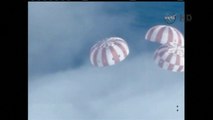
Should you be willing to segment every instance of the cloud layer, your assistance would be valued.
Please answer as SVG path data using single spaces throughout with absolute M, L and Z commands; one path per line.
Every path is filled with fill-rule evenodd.
M 123 62 L 112 67 L 98 68 L 87 65 L 78 69 L 63 71 L 45 76 L 29 82 L 29 115 L 31 120 L 37 120 L 50 119 L 57 120 L 80 119 L 85 120 L 96 119 L 100 120 L 115 119 L 129 119 L 133 120 L 141 119 L 152 120 L 156 119 L 160 120 L 171 119 L 179 120 L 183 119 L 183 105 L 184 107 L 183 98 L 183 94 L 184 90 L 183 85 L 183 76 L 179 73 L 174 73 L 160 69 L 157 65 L 153 64 L 152 55 L 148 54 L 140 54 L 142 55 L 130 60 L 124 60 Z M 180 111 L 176 113 L 176 105 L 180 105 Z

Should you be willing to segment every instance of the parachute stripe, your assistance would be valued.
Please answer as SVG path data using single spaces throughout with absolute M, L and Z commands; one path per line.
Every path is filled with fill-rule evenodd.
M 94 55 L 94 50 L 90 52 L 90 60 L 93 65 L 94 65 L 93 57 Z
M 125 59 L 129 53 L 129 49 L 127 44 L 126 41 L 120 38 L 116 37 L 110 37 L 112 38 L 105 39 L 96 43 L 96 44 L 91 47 L 90 52 L 90 60 L 92 64 L 92 65 L 100 67 L 106 66 L 113 65 Z
M 184 63 L 184 56 L 181 60 L 180 58 L 180 65 L 182 65 L 183 67 Z
M 97 65 L 97 59 L 98 49 L 96 49 L 94 53 L 93 59 L 94 63 L 94 65 L 98 66 Z
M 154 29 L 152 29 L 148 32 L 150 33 L 146 35 L 148 35 L 147 38 L 147 39 L 151 39 L 151 37 L 154 31 Z
M 168 41 L 168 27 L 163 27 L 162 30 L 161 37 L 160 38 L 156 38 L 156 41 L 158 41 L 163 44 L 166 44 Z
M 183 43 L 181 43 L 185 41 L 181 40 L 182 38 L 180 32 L 177 31 L 178 37 L 178 39 L 180 39 L 178 44 L 183 46 Z
M 154 60 L 157 65 L 161 68 L 167 70 L 169 70 L 175 72 L 183 72 L 184 70 L 184 55 L 181 55 L 180 52 L 183 52 L 183 47 L 176 47 L 178 48 L 171 47 L 167 45 L 163 45 L 155 51 L 154 56 Z
M 172 57 L 173 57 L 172 54 L 168 54 L 170 55 L 167 57 L 165 61 L 167 61 L 167 62 L 171 61 Z
M 167 49 L 165 48 L 161 48 L 163 49 L 159 49 L 158 53 L 160 57 L 162 57 L 164 53 L 165 53 Z
M 148 40 L 152 41 L 153 42 L 157 42 L 164 45 L 164 44 L 177 43 L 178 46 L 184 46 L 184 38 L 180 31 L 173 27 L 164 25 L 159 25 L 155 26 L 149 29 L 145 36 L 145 39 Z
M 179 72 L 177 71 L 179 68 L 179 66 L 177 65 L 172 64 L 174 65 L 173 71 L 175 72 Z
M 179 66 L 178 70 L 176 71 L 181 72 L 183 70 L 183 66 Z
M 178 65 L 180 65 L 180 59 L 181 59 L 179 55 L 175 56 L 177 57 L 176 62 L 175 64 Z
M 173 33 L 170 27 L 168 30 L 168 41 L 169 43 L 173 41 L 172 40 L 174 39 L 173 36 L 174 38 Z
M 101 46 L 99 50 L 98 51 L 97 56 L 96 60 L 97 58 L 97 65 L 99 66 L 103 66 L 102 57 L 102 52 L 103 48 Z
M 112 59 L 113 57 L 111 52 L 109 48 L 107 46 L 106 53 L 107 57 L 108 65 L 112 65 L 115 64 L 114 60 Z
M 174 69 L 174 65 L 173 64 L 169 64 L 168 70 L 170 70 Z
M 169 62 L 169 63 L 174 64 L 176 63 L 176 59 L 177 59 L 176 55 L 174 55 L 171 53 L 169 54 L 172 54 L 172 58 Z
M 113 47 L 116 51 L 116 52 L 119 57 L 119 61 L 125 58 L 125 56 L 122 50 L 119 46 L 115 45 Z
M 157 28 L 153 29 L 153 33 L 152 31 L 150 40 L 154 42 L 156 41 L 156 38 L 158 33 L 161 29 L 163 27 L 155 27 Z
M 124 47 L 122 47 L 124 46 L 119 43 L 115 43 L 115 45 L 117 45 L 122 51 L 124 55 L 125 58 L 127 55 L 127 53 Z
M 177 38 L 179 41 L 178 45 L 184 46 L 184 39 L 182 34 L 175 28 L 173 28 L 174 30 L 177 34 L 178 35 Z
M 108 65 L 106 54 L 106 48 L 103 48 L 102 53 L 102 63 L 104 66 Z
M 120 61 L 119 58 L 118 54 L 117 53 L 113 47 L 111 46 L 109 46 L 111 52 L 113 56 L 113 61 L 114 59 L 115 63 L 118 63 Z

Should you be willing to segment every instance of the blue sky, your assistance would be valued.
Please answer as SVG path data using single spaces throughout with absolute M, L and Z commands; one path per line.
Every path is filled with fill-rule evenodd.
M 184 33 L 184 23 L 180 20 L 180 15 L 184 15 L 184 4 L 180 2 L 86 2 L 29 2 L 28 19 L 29 36 L 28 41 L 29 81 L 29 119 L 34 120 L 121 120 L 125 119 L 132 120 L 163 120 L 167 119 L 172 120 L 183 120 L 184 112 L 184 103 L 183 99 L 184 91 L 184 73 L 175 73 L 161 69 L 153 62 L 153 53 L 160 45 L 156 43 L 150 42 L 144 39 L 146 31 L 152 26 L 160 24 L 166 24 L 164 18 L 166 15 L 176 13 L 177 19 L 172 25 Z M 117 36 L 126 40 L 129 46 L 130 52 L 129 56 L 122 62 L 116 65 L 110 67 L 100 68 L 93 67 L 90 63 L 89 58 L 89 48 L 96 42 L 110 36 Z M 180 105 L 180 111 L 176 113 L 176 105 Z

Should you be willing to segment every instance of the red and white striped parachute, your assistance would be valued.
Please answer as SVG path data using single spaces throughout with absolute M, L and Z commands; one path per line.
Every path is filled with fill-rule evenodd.
M 165 44 L 175 43 L 176 44 L 179 46 L 184 46 L 184 38 L 181 32 L 175 28 L 170 26 L 164 25 L 159 25 L 155 26 L 149 29 L 145 36 L 145 39 L 148 40 L 152 41 L 153 42 L 157 42 L 164 45 Z
M 90 60 L 92 64 L 92 65 L 100 67 L 113 65 L 125 59 L 129 53 L 129 49 L 127 44 L 126 41 L 121 38 L 117 37 L 110 37 L 98 42 L 94 45 L 92 47 L 90 50 Z
M 165 69 L 165 70 L 169 70 L 175 72 L 183 72 L 184 70 L 184 48 L 181 46 L 162 45 L 162 46 L 155 51 L 154 58 L 156 65 L 157 63 L 159 67 Z

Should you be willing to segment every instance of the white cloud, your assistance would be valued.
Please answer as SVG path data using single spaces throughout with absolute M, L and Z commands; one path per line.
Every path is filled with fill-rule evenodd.
M 78 69 L 63 71 L 47 75 L 43 77 L 32 80 L 29 80 L 29 120 L 66 120 L 70 119 L 81 120 L 119 120 L 123 119 L 134 120 L 152 120 L 156 119 L 161 120 L 183 120 L 183 74 L 163 70 L 153 63 L 152 54 L 142 54 L 131 59 L 127 59 L 120 63 L 114 66 L 102 68 L 97 68 L 88 64 Z M 180 111 L 176 113 L 176 107 L 177 103 L 180 107 Z

